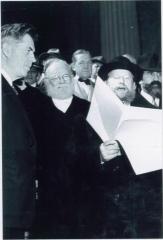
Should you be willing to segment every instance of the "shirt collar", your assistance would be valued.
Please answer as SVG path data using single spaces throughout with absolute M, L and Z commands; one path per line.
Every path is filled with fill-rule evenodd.
M 141 90 L 141 94 L 146 100 L 152 104 L 153 103 L 153 99 L 152 96 L 145 92 L 146 91 Z
M 1 67 L 1 73 L 5 79 L 6 79 L 10 86 L 12 86 L 13 81 L 12 80 L 8 73 L 3 69 Z
M 141 90 L 141 95 L 149 102 L 153 105 L 153 97 L 147 93 L 145 91 Z M 159 102 L 160 102 L 159 98 L 156 97 L 155 100 L 156 106 L 159 106 Z
M 65 113 L 71 104 L 73 97 L 73 96 L 67 99 L 58 99 L 52 98 L 52 100 L 55 106 L 60 110 Z

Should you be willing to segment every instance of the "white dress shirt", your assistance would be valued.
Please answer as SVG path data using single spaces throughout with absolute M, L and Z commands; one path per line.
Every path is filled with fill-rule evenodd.
M 1 73 L 3 76 L 7 81 L 12 88 L 13 85 L 13 80 L 12 82 L 11 78 L 5 70 L 1 68 Z
M 76 75 L 74 78 L 74 95 L 82 99 L 84 99 L 88 101 L 91 101 L 92 96 L 94 88 L 93 85 L 87 85 L 83 82 L 78 81 L 79 77 L 79 76 Z

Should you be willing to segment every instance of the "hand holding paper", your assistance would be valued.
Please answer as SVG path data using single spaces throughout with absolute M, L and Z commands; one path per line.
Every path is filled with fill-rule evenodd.
M 87 120 L 99 135 L 103 141 L 103 142 L 107 141 L 118 140 L 121 144 L 126 153 L 133 168 L 137 174 L 148 172 L 160 169 L 162 169 L 162 111 L 160 110 L 141 108 L 137 107 L 125 106 L 122 103 L 110 89 L 101 79 L 97 79 L 96 84 L 93 95 L 91 105 L 87 118 Z
M 115 141 L 107 141 L 103 143 L 100 146 L 100 151 L 102 158 L 102 160 L 103 162 L 111 160 L 116 157 L 121 155 L 119 146 L 117 142 Z

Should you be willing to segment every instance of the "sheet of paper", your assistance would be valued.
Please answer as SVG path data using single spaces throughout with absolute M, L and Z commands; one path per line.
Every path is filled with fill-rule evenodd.
M 91 106 L 89 110 L 88 117 L 87 115 L 87 120 L 92 127 L 100 137 L 104 143 L 106 141 L 109 139 L 108 134 L 105 128 L 104 127 L 100 112 L 99 108 L 99 104 L 98 106 L 95 96 L 95 94 L 92 99 Z
M 160 169 L 162 169 L 162 110 L 149 109 L 136 107 L 128 107 L 123 105 L 120 101 L 105 84 L 102 80 L 98 79 L 96 85 L 94 92 L 90 109 L 87 119 L 94 129 L 99 134 L 103 141 L 115 139 L 119 140 L 119 141 L 123 147 L 136 174 L 144 173 Z
M 110 140 L 114 139 L 115 135 L 115 131 L 117 127 L 121 117 L 122 116 L 123 108 L 124 107 L 120 100 L 116 97 L 107 85 L 99 78 L 96 81 L 96 83 L 91 103 L 90 110 L 87 117 L 87 120 L 94 129 L 99 135 L 103 141 Z
M 121 144 L 124 149 L 133 168 L 136 174 L 139 174 L 156 170 L 162 169 L 162 144 L 161 146 L 162 138 L 161 123 L 156 122 L 152 120 L 145 120 L 141 119 L 133 120 L 129 119 L 131 120 L 125 120 L 120 126 L 117 132 L 116 138 Z

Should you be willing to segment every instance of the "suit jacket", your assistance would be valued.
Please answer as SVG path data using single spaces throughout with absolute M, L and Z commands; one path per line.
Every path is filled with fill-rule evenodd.
M 2 76 L 2 143 L 3 175 L 3 221 L 4 227 L 16 228 L 29 228 L 32 224 L 34 215 L 35 205 L 35 169 L 36 147 L 36 143 L 31 126 L 26 113 L 18 97 L 5 79 Z
M 111 160 L 103 165 L 103 168 L 101 174 L 101 193 L 103 196 L 103 202 L 101 205 L 101 212 L 103 216 L 103 222 L 101 232 L 101 234 L 97 237 L 102 238 L 161 238 L 162 236 L 162 171 L 160 170 L 147 173 L 136 176 L 125 153 L 120 145 L 122 155 Z M 132 104 L 132 106 L 140 107 L 155 108 L 152 104 L 148 103 L 142 96 L 138 95 Z M 140 135 L 141 138 L 141 132 Z
M 159 109 L 153 105 L 144 98 L 141 94 L 137 93 L 135 98 L 133 102 L 132 101 L 131 106 L 141 107 L 148 108 Z
M 99 196 L 95 197 L 94 186 L 98 183 L 97 172 L 100 165 L 99 158 L 99 141 L 90 141 L 90 139 L 98 140 L 93 136 L 96 135 L 88 124 L 85 119 L 89 108 L 89 102 L 74 96 L 70 106 L 65 114 L 57 108 L 56 108 L 51 98 L 44 95 L 37 96 L 32 94 L 33 100 L 30 96 L 31 105 L 25 98 L 29 99 L 29 95 L 25 97 L 27 92 L 21 92 L 21 99 L 28 109 L 28 112 L 34 127 L 37 138 L 39 155 L 38 160 L 39 197 L 38 204 L 38 221 L 36 225 L 39 228 L 37 238 L 39 238 L 43 236 L 47 238 L 66 238 L 83 237 L 80 225 L 84 225 L 86 221 L 90 223 L 94 221 L 94 214 L 90 214 L 90 210 L 96 214 L 96 208 L 92 206 L 97 202 L 99 205 Z M 57 228 L 63 226 L 69 228 L 69 235 L 62 229 L 62 235 L 57 234 Z M 76 230 L 76 235 L 72 235 L 74 234 L 72 227 Z M 89 231 L 87 227 L 87 236 L 89 236 Z M 41 108 L 37 107 L 40 102 Z M 34 115 L 34 108 L 36 113 Z
M 87 85 L 83 82 L 78 81 L 79 77 L 79 76 L 76 75 L 74 78 L 74 95 L 82 99 L 84 99 L 90 102 L 93 94 L 94 87 L 94 83 L 90 80 L 90 85 Z

